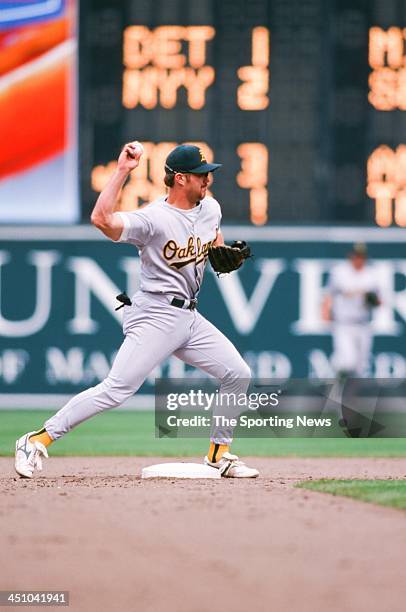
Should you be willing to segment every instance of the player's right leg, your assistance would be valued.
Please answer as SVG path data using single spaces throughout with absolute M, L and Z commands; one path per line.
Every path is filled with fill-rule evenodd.
M 371 357 L 373 338 L 370 323 L 365 323 L 357 326 L 357 344 L 358 356 L 356 372 L 355 371 L 357 377 L 361 378 L 370 376 L 371 362 Z
M 176 351 L 175 355 L 187 363 L 202 370 L 211 376 L 220 380 L 220 396 L 238 398 L 247 391 L 251 377 L 250 369 L 231 341 L 212 324 L 199 313 L 196 313 L 194 324 L 191 329 L 191 336 L 186 344 Z M 250 467 L 240 460 L 238 456 L 228 452 L 233 439 L 233 428 L 228 425 L 224 427 L 213 427 L 211 434 L 209 450 L 204 463 L 220 470 L 222 476 L 230 478 L 256 478 L 259 474 L 258 470 Z M 231 403 L 220 407 L 220 413 L 224 415 L 224 409 L 230 418 L 238 415 L 245 409 Z
M 333 354 L 332 363 L 337 376 L 341 373 L 346 373 L 347 376 L 353 376 L 357 369 L 358 357 L 356 331 L 357 325 L 341 323 L 335 323 L 333 327 L 332 337 L 333 339 Z
M 120 405 L 135 393 L 153 369 L 175 351 L 188 338 L 191 312 L 178 309 L 168 305 L 166 308 L 159 308 L 152 298 L 140 298 L 140 300 L 135 300 L 133 306 L 126 309 L 124 325 L 126 336 L 118 352 L 109 375 L 99 384 L 80 393 L 74 397 L 44 424 L 44 428 L 38 432 L 29 432 L 16 441 L 15 469 L 21 476 L 29 478 L 33 476 L 35 469 L 41 469 L 41 459 L 47 456 L 46 446 L 60 438 L 82 422 L 104 411 Z

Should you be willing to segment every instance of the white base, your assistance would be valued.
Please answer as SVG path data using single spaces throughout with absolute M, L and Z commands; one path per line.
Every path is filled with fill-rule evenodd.
M 220 479 L 221 475 L 218 469 L 202 464 L 178 462 L 176 463 L 165 463 L 153 465 L 142 469 L 142 473 L 141 477 L 144 479 L 149 478 L 162 478 L 203 479 Z

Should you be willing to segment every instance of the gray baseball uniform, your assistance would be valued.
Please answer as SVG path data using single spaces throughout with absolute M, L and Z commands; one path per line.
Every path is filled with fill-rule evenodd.
M 141 266 L 140 289 L 145 292 L 173 295 L 186 299 L 191 299 L 197 296 L 202 280 L 209 247 L 215 239 L 220 226 L 221 216 L 220 206 L 214 198 L 206 196 L 199 205 L 190 210 L 179 209 L 167 203 L 164 195 L 142 210 L 130 213 L 115 213 L 121 216 L 124 226 L 120 241 L 133 244 L 140 249 Z
M 332 297 L 333 345 L 334 345 L 333 364 L 336 371 L 352 372 L 359 377 L 367 376 L 369 372 L 369 364 L 372 346 L 371 309 L 367 305 L 365 297 L 367 292 L 379 292 L 376 276 L 372 267 L 368 264 L 360 270 L 356 270 L 349 261 L 337 265 L 332 271 L 329 284 L 328 291 Z
M 183 210 L 168 204 L 164 195 L 141 210 L 127 213 L 114 213 L 121 216 L 124 227 L 119 241 L 135 245 L 139 250 L 141 262 L 140 290 L 132 298 L 132 305 L 124 307 L 123 329 L 125 337 L 108 376 L 104 381 L 72 398 L 67 404 L 45 423 L 45 428 L 53 440 L 58 439 L 77 425 L 96 414 L 119 405 L 136 392 L 153 369 L 172 354 L 221 381 L 220 393 L 244 393 L 247 389 L 251 374 L 248 366 L 230 341 L 195 309 L 189 309 L 190 301 L 195 299 L 201 286 L 209 246 L 215 241 L 221 219 L 220 206 L 215 199 L 207 196 L 192 210 Z M 232 429 L 218 429 L 212 431 L 211 440 L 218 444 L 230 444 L 232 440 Z M 178 304 L 184 300 L 181 308 L 172 304 L 175 297 Z

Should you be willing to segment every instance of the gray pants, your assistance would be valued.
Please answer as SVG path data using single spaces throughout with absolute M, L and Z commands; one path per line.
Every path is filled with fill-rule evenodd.
M 52 417 L 45 424 L 46 430 L 53 440 L 59 439 L 77 425 L 97 414 L 120 405 L 138 390 L 146 378 L 157 365 L 173 354 L 188 364 L 196 367 L 221 381 L 220 393 L 233 393 L 237 395 L 246 392 L 251 374 L 248 366 L 231 342 L 196 310 L 192 311 L 178 308 L 170 305 L 166 296 L 139 292 L 132 299 L 132 305 L 124 308 L 123 329 L 126 337 L 118 352 L 110 372 L 106 379 L 99 384 L 82 392 L 74 397 Z M 212 431 L 211 440 L 218 444 L 229 444 L 232 440 L 232 430 Z
M 370 363 L 373 337 L 371 327 L 369 322 L 353 324 L 349 323 L 340 323 L 336 322 L 333 326 L 333 365 L 336 372 L 343 371 L 351 373 L 354 377 L 367 377 L 370 373 Z

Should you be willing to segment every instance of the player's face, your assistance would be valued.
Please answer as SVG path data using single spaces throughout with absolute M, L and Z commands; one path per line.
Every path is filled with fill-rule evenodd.
M 193 201 L 201 200 L 205 197 L 208 184 L 209 184 L 209 172 L 204 174 L 188 174 L 187 177 L 186 187 L 188 190 L 188 195 L 190 200 Z
M 356 255 L 352 255 L 351 260 L 353 266 L 356 270 L 360 270 L 364 267 L 365 263 L 365 257 L 358 255 L 354 254 Z

